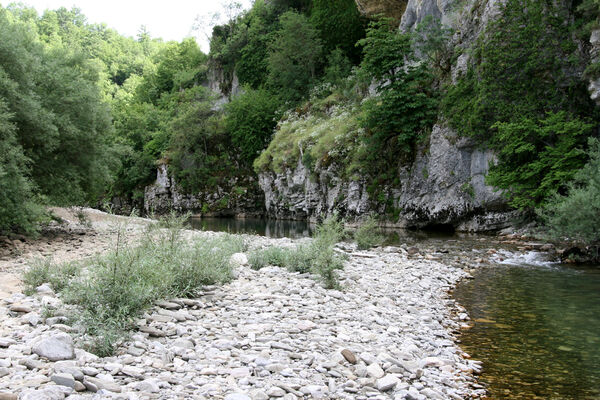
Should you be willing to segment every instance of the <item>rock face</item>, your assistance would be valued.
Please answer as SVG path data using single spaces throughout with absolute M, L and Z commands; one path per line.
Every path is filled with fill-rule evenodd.
M 356 0 L 357 7 L 362 14 L 370 17 L 382 14 L 388 17 L 400 20 L 407 6 L 407 0 Z
M 168 165 L 160 164 L 157 170 L 157 178 L 154 184 L 145 188 L 144 201 L 144 209 L 146 213 L 164 214 L 174 210 L 178 212 L 184 212 L 188 211 L 198 214 L 217 216 L 259 216 L 263 214 L 262 197 L 252 176 L 247 176 L 228 182 L 228 187 L 216 187 L 214 191 L 191 194 L 184 193 L 178 186 L 173 177 L 169 176 Z
M 480 149 L 469 139 L 457 137 L 456 133 L 444 126 L 436 125 L 431 135 L 429 145 L 420 150 L 415 162 L 399 171 L 400 187 L 388 189 L 388 198 L 397 210 L 402 210 L 396 224 L 403 227 L 425 227 L 433 225 L 451 225 L 459 230 L 480 231 L 500 229 L 508 225 L 511 216 L 500 194 L 485 184 L 484 180 L 490 164 L 495 159 L 492 151 Z M 260 174 L 259 183 L 265 194 L 265 203 L 268 215 L 276 218 L 291 219 L 313 219 L 338 211 L 350 218 L 358 218 L 366 214 L 385 212 L 382 199 L 372 199 L 368 192 L 366 183 L 358 181 L 344 181 L 338 177 L 336 165 L 318 174 L 315 180 L 300 161 L 296 168 L 280 174 L 269 172 Z
M 591 47 L 590 54 L 592 63 L 600 63 L 600 30 L 594 30 L 590 37 L 590 43 Z M 600 77 L 596 77 L 591 79 L 590 80 L 588 90 L 590 94 L 591 99 L 595 101 L 598 106 L 600 106 Z
M 378 188 L 376 198 L 370 194 L 365 181 L 345 181 L 340 178 L 340 166 L 333 165 L 312 174 L 299 162 L 296 167 L 279 173 L 272 172 L 260 173 L 259 183 L 265 194 L 265 203 L 268 216 L 277 218 L 314 220 L 337 211 L 349 219 L 362 217 L 366 214 L 386 214 L 394 226 L 421 228 L 431 226 L 445 226 L 464 231 L 484 231 L 501 229 L 509 225 L 514 213 L 509 210 L 501 194 L 485 184 L 485 176 L 495 159 L 492 151 L 479 148 L 469 139 L 460 137 L 441 120 L 433 128 L 428 144 L 419 149 L 414 161 L 409 165 L 399 165 L 398 172 L 399 184 L 392 187 Z M 460 49 L 467 48 L 480 34 L 487 24 L 498 15 L 501 0 L 468 1 L 460 3 L 456 0 L 409 0 L 394 2 L 396 10 L 402 9 L 400 28 L 406 31 L 412 30 L 426 18 L 430 16 L 453 28 L 455 33 L 451 39 L 451 45 Z M 386 9 L 393 2 L 379 1 L 357 0 L 359 7 L 365 14 L 370 15 L 381 12 L 393 17 Z M 468 52 L 464 52 L 452 65 L 451 76 L 454 82 L 467 70 L 469 61 Z

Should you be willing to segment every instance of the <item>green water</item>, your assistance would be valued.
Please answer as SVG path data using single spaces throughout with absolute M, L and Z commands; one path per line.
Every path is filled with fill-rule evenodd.
M 465 307 L 474 322 L 473 328 L 464 332 L 460 337 L 463 348 L 475 359 L 483 361 L 484 371 L 479 380 L 488 386 L 490 398 L 531 399 L 600 399 L 600 268 L 572 268 L 565 266 L 535 266 L 524 264 L 488 266 L 475 273 L 474 279 L 459 285 L 454 294 L 459 303 Z

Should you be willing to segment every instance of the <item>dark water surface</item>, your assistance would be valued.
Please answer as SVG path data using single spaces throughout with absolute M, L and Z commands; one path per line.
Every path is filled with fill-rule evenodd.
M 306 237 L 312 234 L 314 226 L 305 221 L 274 220 L 270 220 L 250 218 L 245 219 L 229 218 L 205 218 L 190 218 L 189 225 L 194 229 L 200 230 L 246 234 L 255 234 L 275 238 L 284 238 L 282 237 L 297 238 Z
M 490 236 L 400 231 L 388 233 L 388 244 L 414 246 L 420 254 L 432 256 L 439 261 L 460 267 L 478 266 L 473 279 L 461 283 L 454 292 L 455 299 L 466 308 L 474 326 L 460 335 L 462 348 L 475 359 L 483 361 L 484 369 L 479 381 L 486 385 L 491 399 L 600 399 L 600 267 L 572 267 L 543 261 L 540 254 L 522 251 L 500 243 L 496 238 Z M 230 219 L 205 218 L 191 220 L 193 228 L 234 233 L 255 233 L 271 237 L 289 237 L 294 238 L 308 236 L 313 232 L 312 226 L 305 222 L 291 221 L 271 221 L 256 219 Z

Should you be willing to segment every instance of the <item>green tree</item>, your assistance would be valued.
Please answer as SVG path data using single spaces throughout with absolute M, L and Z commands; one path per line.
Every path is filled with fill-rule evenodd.
M 0 97 L 4 97 L 16 129 L 16 137 L 31 165 L 29 176 L 38 189 L 53 203 L 64 204 L 75 202 L 93 201 L 101 192 L 109 179 L 109 147 L 107 141 L 111 132 L 109 108 L 103 104 L 98 87 L 98 73 L 81 54 L 68 51 L 61 48 L 45 49 L 31 29 L 31 25 L 17 21 L 6 10 L 0 9 Z
M 582 148 L 591 132 L 593 125 L 569 115 L 565 112 L 549 113 L 546 118 L 539 120 L 525 117 L 515 122 L 499 122 L 494 125 L 495 133 L 495 140 L 498 145 L 498 163 L 492 167 L 486 179 L 488 183 L 504 191 L 513 206 L 522 209 L 533 209 L 549 197 L 565 187 L 579 169 L 584 165 L 586 156 Z
M 4 234 L 16 231 L 31 233 L 36 230 L 36 224 L 41 214 L 40 210 L 32 201 L 33 194 L 32 185 L 26 176 L 29 171 L 27 160 L 16 138 L 16 127 L 11 121 L 12 117 L 5 102 L 0 99 L 0 233 Z
M 175 114 L 166 127 L 171 133 L 168 156 L 171 161 L 170 165 L 179 184 L 187 191 L 214 190 L 223 177 L 230 177 L 233 171 L 238 169 L 232 156 L 233 151 L 221 113 L 214 110 L 214 100 L 207 89 L 202 87 L 197 87 L 182 92 L 177 95 L 177 105 Z
M 352 70 L 352 65 L 349 59 L 345 56 L 343 51 L 339 48 L 335 48 L 329 55 L 327 61 L 327 65 L 324 72 L 323 80 L 338 86 L 342 81 L 349 76 Z
M 267 82 L 268 86 L 278 93 L 284 101 L 296 102 L 305 97 L 316 78 L 316 70 L 319 58 L 322 52 L 322 47 L 317 30 L 313 27 L 305 16 L 292 11 L 289 11 L 281 15 L 279 20 L 281 27 L 277 32 L 274 40 L 271 44 L 268 62 L 268 69 L 269 73 Z
M 367 31 L 367 37 L 359 42 L 363 49 L 364 57 L 361 65 L 364 71 L 377 82 L 377 95 L 364 104 L 364 124 L 368 130 L 367 139 L 368 151 L 367 160 L 379 162 L 368 165 L 387 165 L 387 168 L 394 165 L 398 155 L 411 156 L 415 142 L 429 132 L 437 116 L 437 100 L 431 85 L 432 77 L 424 63 L 411 63 L 413 54 L 411 46 L 412 40 L 410 34 L 399 32 L 391 20 L 383 19 L 371 23 Z
M 324 53 L 328 54 L 337 48 L 341 49 L 345 56 L 349 58 L 353 63 L 358 64 L 361 57 L 360 49 L 355 46 L 356 42 L 365 37 L 366 20 L 358 10 L 355 0 L 313 0 L 311 9 L 310 18 L 311 23 L 319 30 L 324 49 Z
M 280 115 L 278 111 L 279 104 L 275 96 L 271 93 L 263 89 L 255 90 L 246 87 L 243 94 L 234 98 L 226 107 L 226 126 L 232 138 L 233 144 L 239 148 L 244 158 L 250 166 L 252 162 L 268 144 Z
M 573 181 L 568 188 L 568 194 L 564 196 L 556 194 L 550 198 L 548 203 L 541 213 L 551 236 L 560 239 L 567 238 L 583 242 L 585 244 L 598 244 L 600 240 L 600 141 L 596 139 L 590 139 L 589 161 L 581 170 L 576 173 Z

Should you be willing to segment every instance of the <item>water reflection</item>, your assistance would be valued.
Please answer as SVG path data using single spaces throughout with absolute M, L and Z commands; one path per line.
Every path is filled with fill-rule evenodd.
M 250 218 L 243 219 L 237 218 L 190 218 L 189 224 L 193 229 L 234 233 L 256 234 L 274 238 L 284 238 L 282 237 L 297 238 L 311 236 L 313 232 L 314 226 L 305 221 L 275 220 L 254 219 Z

